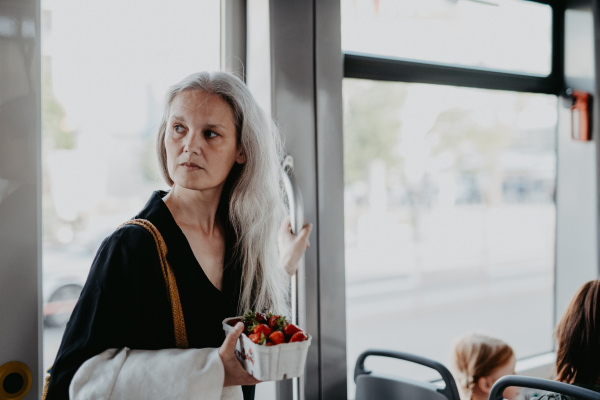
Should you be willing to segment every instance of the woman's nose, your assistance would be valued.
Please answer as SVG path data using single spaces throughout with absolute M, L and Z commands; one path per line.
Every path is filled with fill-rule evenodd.
M 194 154 L 201 154 L 203 147 L 205 143 L 204 137 L 201 132 L 190 131 L 186 138 L 187 139 L 185 143 L 184 151 Z

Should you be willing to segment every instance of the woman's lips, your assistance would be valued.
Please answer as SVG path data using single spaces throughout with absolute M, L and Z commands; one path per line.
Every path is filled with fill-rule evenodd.
M 202 169 L 201 167 L 196 164 L 188 162 L 184 162 L 186 163 L 181 163 L 180 165 L 185 168 L 190 169 Z

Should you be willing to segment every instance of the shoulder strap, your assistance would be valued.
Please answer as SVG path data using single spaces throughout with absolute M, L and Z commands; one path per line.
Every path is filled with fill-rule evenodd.
M 189 347 L 187 337 L 184 318 L 175 277 L 173 271 L 166 258 L 167 252 L 167 247 L 162 236 L 156 227 L 150 221 L 143 219 L 132 219 L 119 226 L 119 228 L 126 225 L 138 225 L 143 227 L 151 233 L 155 241 L 158 252 L 163 275 L 167 289 L 168 294 L 171 305 L 173 318 L 176 343 L 177 348 L 185 349 Z

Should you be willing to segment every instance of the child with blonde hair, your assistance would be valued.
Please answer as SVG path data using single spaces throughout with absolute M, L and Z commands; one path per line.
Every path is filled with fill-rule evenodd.
M 482 334 L 470 333 L 459 338 L 455 344 L 453 353 L 453 367 L 456 380 L 463 400 L 487 400 L 493 384 L 502 376 L 515 374 L 516 357 L 512 348 L 502 340 Z M 509 387 L 503 393 L 505 399 L 513 400 L 517 398 L 519 388 Z

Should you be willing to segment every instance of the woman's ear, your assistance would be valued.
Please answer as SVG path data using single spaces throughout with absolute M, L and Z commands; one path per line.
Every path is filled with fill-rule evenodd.
M 242 150 L 239 150 L 238 154 L 235 161 L 239 164 L 243 164 L 246 162 L 246 158 L 245 155 Z

